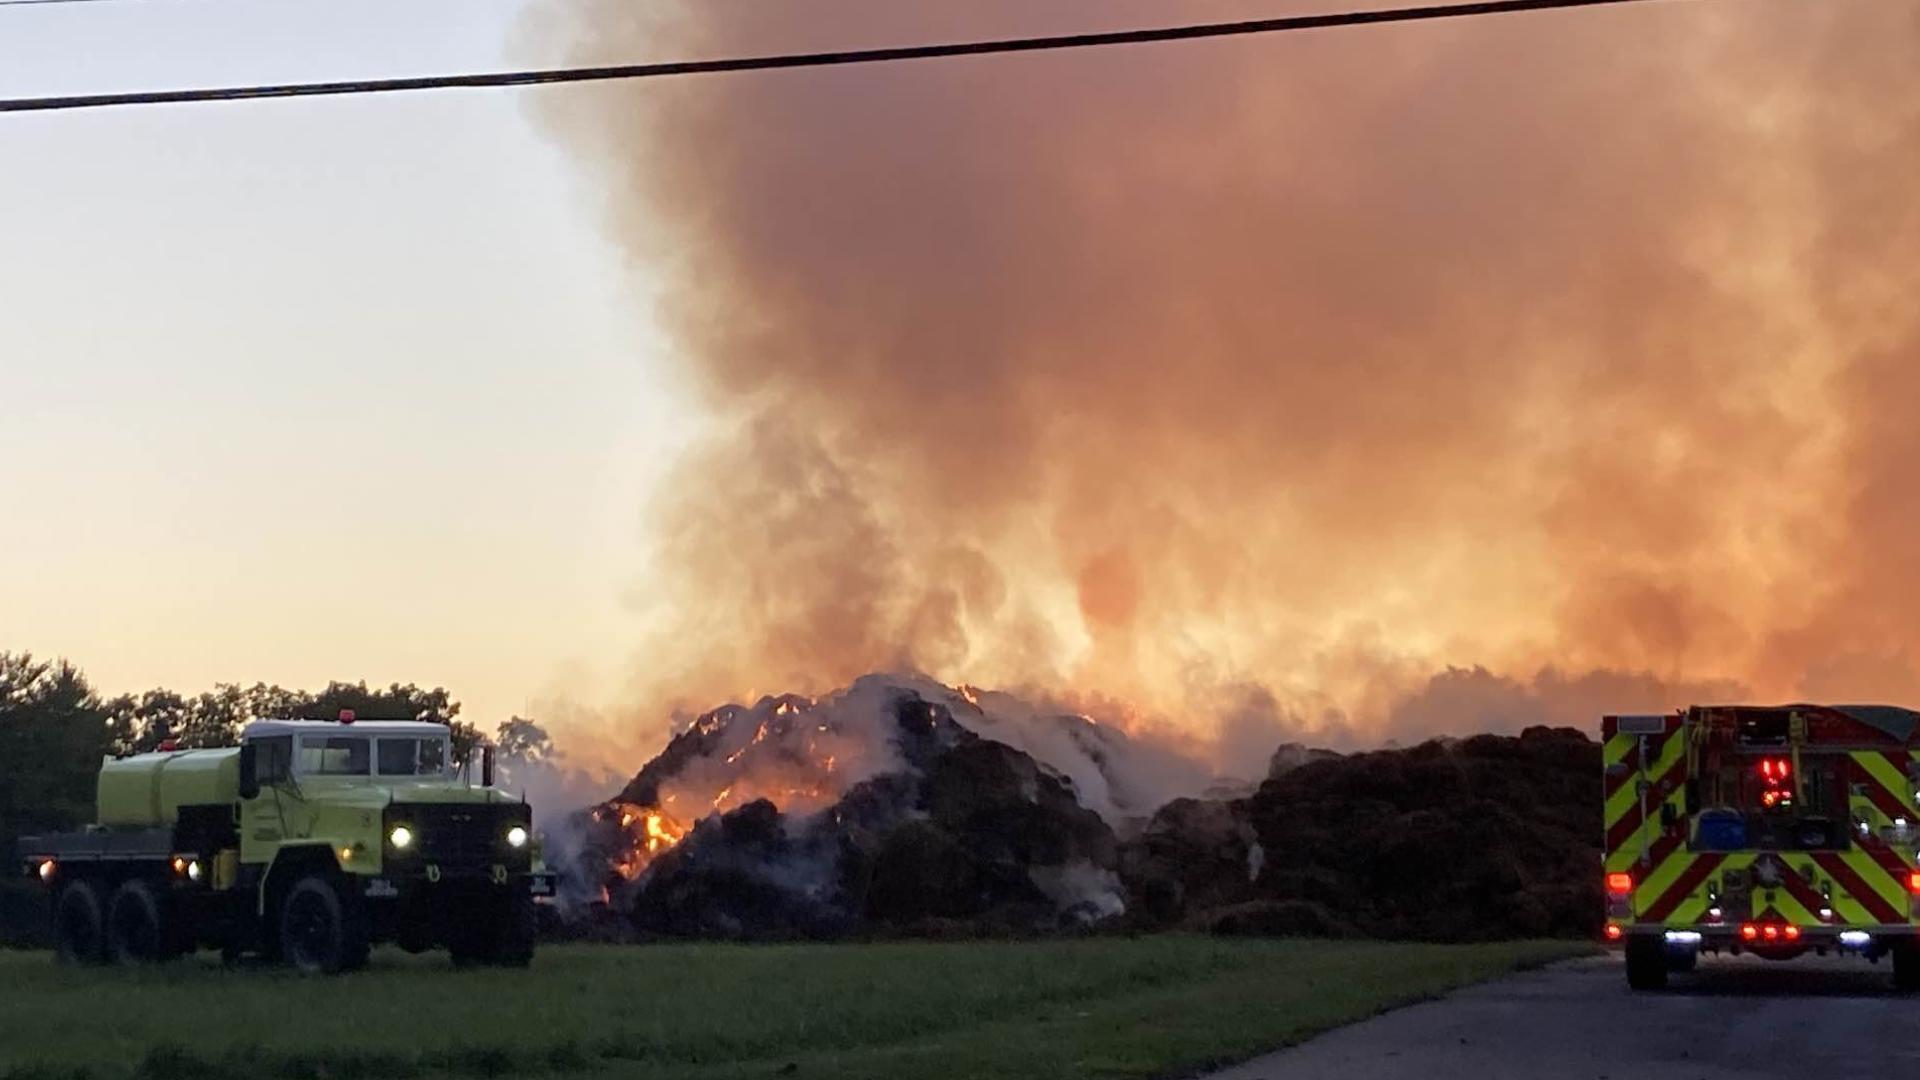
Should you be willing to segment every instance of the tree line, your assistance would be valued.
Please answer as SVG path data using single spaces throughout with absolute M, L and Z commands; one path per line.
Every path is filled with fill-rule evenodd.
M 44 660 L 27 653 L 0 652 L 0 853 L 6 853 L 17 835 L 72 827 L 93 820 L 96 779 L 103 757 L 151 751 L 170 741 L 182 749 L 235 745 L 246 722 L 266 718 L 333 719 L 349 708 L 360 719 L 400 719 L 438 722 L 450 726 L 457 761 L 484 738 L 476 725 L 458 718 L 461 706 L 446 689 L 396 683 L 383 689 L 336 680 L 313 692 L 266 684 L 222 684 L 192 697 L 162 688 L 108 698 L 100 694 L 77 667 L 64 660 Z M 552 757 L 552 741 L 537 723 L 516 716 L 498 725 L 494 737 L 505 761 L 536 762 Z

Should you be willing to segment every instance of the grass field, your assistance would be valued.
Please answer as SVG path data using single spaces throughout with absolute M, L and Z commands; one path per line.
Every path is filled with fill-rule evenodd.
M 1584 951 L 1564 942 L 1450 946 L 1167 937 L 1028 943 L 898 943 L 863 945 L 547 947 L 529 971 L 453 971 L 443 957 L 379 951 L 367 971 L 331 979 L 195 962 L 136 972 L 64 969 L 43 953 L 0 953 L 0 1078 L 360 1078 L 554 1075 L 702 1080 L 728 1078 L 1163 1077 L 1240 1060 L 1328 1028 L 1462 985 Z

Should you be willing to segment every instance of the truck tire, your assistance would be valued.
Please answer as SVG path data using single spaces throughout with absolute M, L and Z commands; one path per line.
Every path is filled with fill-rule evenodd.
M 280 948 L 285 959 L 304 974 L 331 974 L 358 969 L 366 964 L 370 943 L 369 929 L 357 897 L 349 895 L 334 875 L 317 873 L 299 878 L 281 900 L 278 923 Z
M 53 929 L 57 958 L 64 963 L 79 965 L 103 964 L 105 957 L 104 906 L 98 889 L 91 881 L 75 880 L 65 885 L 58 894 L 54 904 Z
M 1665 943 L 1659 936 L 1641 934 L 1628 936 L 1625 945 L 1625 955 L 1628 985 L 1634 990 L 1647 991 L 1665 989 L 1668 979 L 1668 970 Z
M 1908 939 L 1894 945 L 1891 950 L 1894 988 L 1902 993 L 1920 991 L 1920 940 Z
M 112 962 L 125 966 L 158 963 L 172 959 L 178 951 L 174 946 L 174 933 L 163 898 L 147 880 L 136 878 L 123 882 L 114 892 L 108 907 L 106 922 L 106 951 Z
M 503 919 L 491 962 L 504 966 L 525 968 L 530 965 L 534 953 L 537 930 L 537 918 L 532 896 L 523 887 L 509 893 L 504 904 Z

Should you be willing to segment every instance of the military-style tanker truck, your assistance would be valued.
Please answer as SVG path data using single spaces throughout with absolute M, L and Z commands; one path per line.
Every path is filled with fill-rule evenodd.
M 51 891 L 55 943 L 61 959 L 76 963 L 152 963 L 203 947 L 220 949 L 229 960 L 251 953 L 311 972 L 345 972 L 365 964 L 371 943 L 391 941 L 412 952 L 446 946 L 456 964 L 526 965 L 534 950 L 536 895 L 552 895 L 553 877 L 537 867 L 529 805 L 493 787 L 491 748 L 482 751 L 477 784 L 466 767 L 455 768 L 446 725 L 409 721 L 360 721 L 343 712 L 339 721 L 267 720 L 247 724 L 239 747 L 161 751 L 105 760 L 98 780 L 98 822 L 74 833 L 22 838 L 19 849 L 27 870 Z

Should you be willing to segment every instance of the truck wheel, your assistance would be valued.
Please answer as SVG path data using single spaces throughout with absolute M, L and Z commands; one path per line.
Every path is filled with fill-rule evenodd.
M 530 965 L 533 956 L 537 931 L 536 912 L 532 897 L 524 888 L 509 894 L 502 908 L 503 921 L 500 926 L 493 962 L 505 966 L 525 968 Z
M 1898 943 L 1891 949 L 1894 987 L 1897 991 L 1904 992 L 1920 991 L 1920 940 L 1909 939 Z
M 57 957 L 63 963 L 83 965 L 100 964 L 105 960 L 103 907 L 98 889 L 88 880 L 74 880 L 63 887 L 56 898 L 53 925 Z
M 288 890 L 281 904 L 279 923 L 281 950 L 287 961 L 306 974 L 331 974 L 360 968 L 366 963 L 370 942 L 367 924 L 356 898 L 346 895 L 332 875 L 312 874 L 301 878 Z
M 108 908 L 106 923 L 106 950 L 113 962 L 128 966 L 163 962 L 175 956 L 167 915 L 160 898 L 149 882 L 136 878 L 124 882 L 115 890 Z
M 1625 943 L 1625 955 L 1628 985 L 1635 990 L 1659 990 L 1666 987 L 1668 975 L 1666 951 L 1664 942 L 1660 937 L 1652 935 L 1630 935 Z

